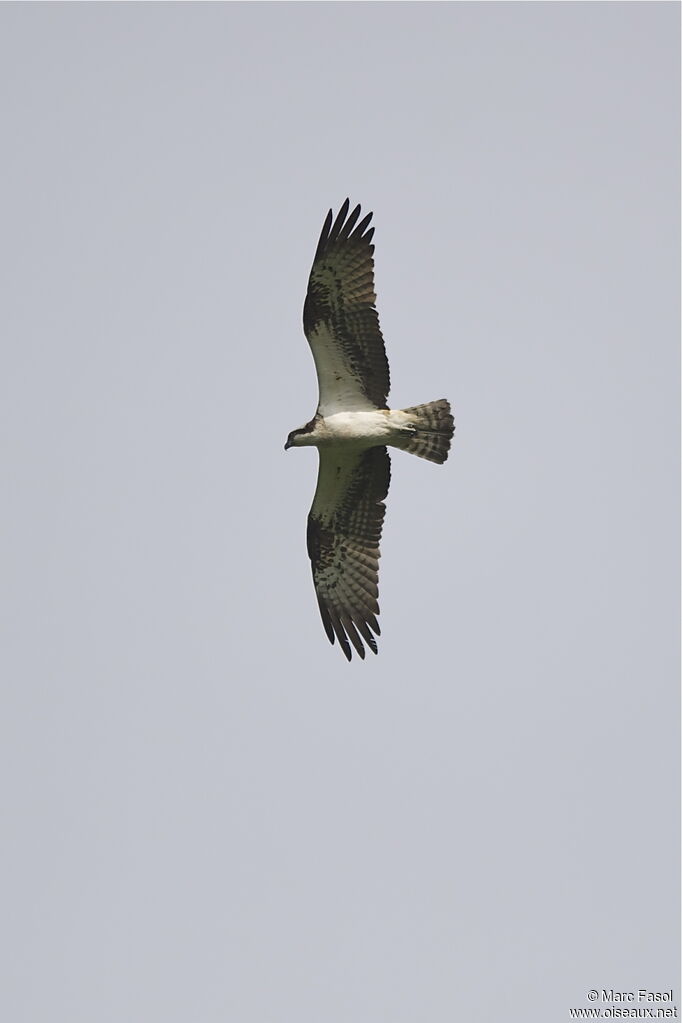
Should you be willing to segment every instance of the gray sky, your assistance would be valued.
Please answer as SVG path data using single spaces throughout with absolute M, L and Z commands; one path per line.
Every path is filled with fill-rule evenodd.
M 678 990 L 678 417 L 678 4 L 503 4 L 449 5 L 1 5 L 0 16 L 3 503 L 1 772 L 3 836 L 0 1016 L 13 1023 L 314 1023 L 564 1021 L 593 988 Z M 303 535 L 318 462 L 311 450 L 282 452 L 287 433 L 314 413 L 317 381 L 300 322 L 305 285 L 324 214 L 347 198 L 375 211 L 378 307 L 391 363 L 394 407 L 448 396 L 458 429 L 444 468 L 395 452 L 382 551 L 380 656 L 350 664 L 325 639 L 314 597 Z

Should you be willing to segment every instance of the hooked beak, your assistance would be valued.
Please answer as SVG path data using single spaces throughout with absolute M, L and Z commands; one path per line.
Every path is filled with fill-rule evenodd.
M 288 439 L 284 446 L 284 449 L 285 451 L 289 449 L 291 445 Z

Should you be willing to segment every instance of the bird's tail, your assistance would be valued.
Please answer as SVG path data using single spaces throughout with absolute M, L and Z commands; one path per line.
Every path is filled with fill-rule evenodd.
M 444 398 L 429 403 L 407 408 L 402 410 L 410 419 L 410 431 L 399 445 L 403 450 L 434 462 L 441 464 L 447 459 L 455 427 L 449 402 Z

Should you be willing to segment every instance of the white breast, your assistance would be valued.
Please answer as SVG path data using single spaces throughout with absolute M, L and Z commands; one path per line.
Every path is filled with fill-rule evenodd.
M 324 439 L 330 442 L 355 442 L 362 446 L 374 446 L 381 443 L 388 443 L 394 432 L 391 427 L 388 411 L 374 411 L 340 412 L 324 418 L 317 428 Z

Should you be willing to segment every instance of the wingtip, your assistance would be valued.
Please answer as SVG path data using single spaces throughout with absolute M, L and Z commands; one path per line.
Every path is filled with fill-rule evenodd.
M 339 211 L 338 217 L 343 220 L 346 216 L 350 207 L 350 201 L 348 197 L 347 197 L 341 207 Z

